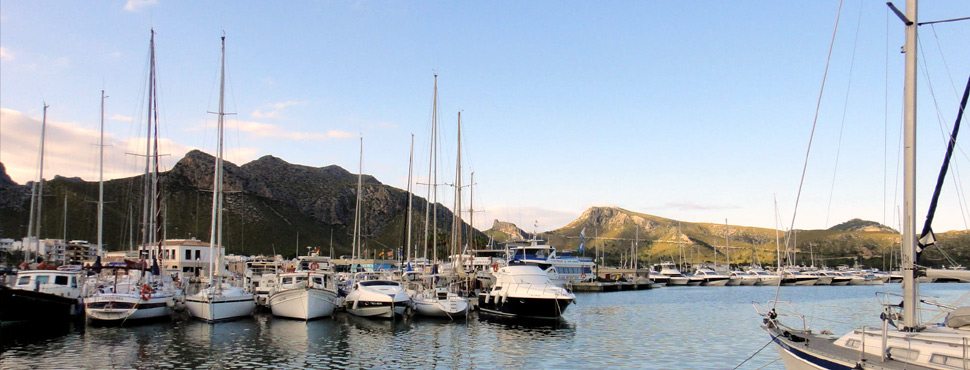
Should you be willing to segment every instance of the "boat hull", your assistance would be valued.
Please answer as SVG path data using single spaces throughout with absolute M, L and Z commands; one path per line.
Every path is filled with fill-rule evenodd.
M 388 302 L 351 301 L 346 301 L 345 306 L 347 312 L 360 317 L 387 318 L 392 318 L 403 315 L 408 307 L 407 302 L 397 302 L 393 305 Z
M 196 295 L 185 298 L 185 304 L 186 308 L 193 317 L 210 322 L 235 319 L 252 315 L 255 308 L 255 301 L 252 295 L 230 296 L 220 296 L 208 297 Z
M 442 300 L 434 299 L 426 300 L 415 298 L 412 301 L 415 312 L 420 316 L 435 317 L 443 317 L 452 318 L 463 317 L 467 314 L 469 309 L 468 302 L 463 298 Z
M 5 322 L 28 321 L 67 321 L 84 317 L 84 305 L 80 299 L 41 292 L 0 287 L 0 321 Z
M 89 297 L 84 300 L 86 317 L 91 321 L 108 323 L 115 322 L 123 322 L 129 320 L 144 320 L 166 318 L 170 316 L 174 302 L 173 296 L 154 296 L 146 300 L 139 295 L 129 294 L 109 294 Z
M 300 289 L 291 289 L 278 292 L 271 295 L 268 300 L 269 305 L 274 316 L 303 320 L 310 320 L 330 316 L 338 304 L 338 298 L 336 293 L 319 289 L 307 288 Z
M 479 302 L 479 309 L 484 313 L 497 316 L 508 317 L 530 318 L 545 319 L 559 319 L 568 306 L 573 302 L 573 298 L 537 298 L 492 296 L 486 293 L 483 293 L 478 296 Z

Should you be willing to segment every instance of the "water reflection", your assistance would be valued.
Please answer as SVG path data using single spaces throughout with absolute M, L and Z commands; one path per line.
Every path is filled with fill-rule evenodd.
M 338 368 L 467 369 L 521 368 L 533 369 L 648 368 L 732 369 L 766 344 L 770 337 L 757 327 L 760 321 L 750 302 L 774 299 L 774 287 L 669 287 L 655 290 L 578 295 L 576 306 L 566 312 L 562 321 L 494 320 L 472 314 L 468 320 L 375 320 L 339 313 L 333 317 L 309 322 L 276 318 L 265 312 L 251 318 L 212 324 L 184 319 L 119 327 L 101 327 L 70 324 L 47 328 L 31 327 L 3 327 L 0 332 L 0 369 L 75 368 L 283 368 L 292 369 Z M 790 300 L 807 318 L 814 329 L 842 333 L 861 325 L 878 325 L 879 308 L 875 292 L 891 290 L 895 287 L 848 287 L 797 287 L 783 291 L 782 299 Z M 921 286 L 922 292 L 948 302 L 967 293 L 966 284 L 931 284 Z M 770 347 L 743 365 L 742 369 L 782 369 L 775 352 Z

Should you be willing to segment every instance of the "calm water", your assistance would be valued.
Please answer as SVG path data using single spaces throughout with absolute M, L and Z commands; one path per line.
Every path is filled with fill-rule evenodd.
M 760 320 L 750 302 L 774 299 L 775 287 L 667 287 L 648 291 L 577 294 L 578 304 L 569 308 L 563 321 L 553 326 L 524 326 L 518 323 L 481 321 L 475 313 L 464 323 L 415 319 L 397 322 L 362 319 L 341 313 L 332 318 L 309 322 L 278 319 L 262 313 L 248 319 L 211 325 L 189 319 L 119 328 L 75 325 L 52 329 L 4 328 L 0 334 L 0 369 L 73 368 L 298 368 L 531 369 L 732 369 L 754 354 L 740 369 L 783 369 L 773 345 L 759 351 L 770 339 L 759 327 Z M 861 325 L 879 326 L 876 292 L 900 290 L 898 283 L 884 286 L 800 287 L 783 288 L 781 299 L 793 302 L 815 330 L 827 329 L 839 334 Z M 921 293 L 949 303 L 968 292 L 968 284 L 923 284 Z

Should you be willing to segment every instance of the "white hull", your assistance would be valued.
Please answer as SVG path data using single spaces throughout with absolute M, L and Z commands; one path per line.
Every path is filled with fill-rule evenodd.
M 711 280 L 702 282 L 701 285 L 706 286 L 726 286 L 729 281 L 728 279 L 724 279 L 720 280 Z
M 196 295 L 186 297 L 185 304 L 187 309 L 192 316 L 210 322 L 234 319 L 252 315 L 256 305 L 255 300 L 252 295 L 248 293 L 244 295 L 224 296 L 211 297 Z
M 427 300 L 423 299 L 418 299 L 417 297 L 413 299 L 413 306 L 415 311 L 418 315 L 432 317 L 446 317 L 448 318 L 463 317 L 468 313 L 469 306 L 467 301 L 461 298 L 457 298 L 444 300 L 432 299 Z
M 304 320 L 311 320 L 332 315 L 335 308 L 339 304 L 337 295 L 333 292 L 311 288 L 296 288 L 275 293 L 269 297 L 269 302 L 273 315 L 283 317 Z
M 363 317 L 392 318 L 395 316 L 400 316 L 404 314 L 407 307 L 406 302 L 393 307 L 389 306 L 365 307 L 359 306 L 356 308 L 352 308 L 352 303 L 348 302 L 347 305 L 347 311 L 356 316 Z
M 668 286 L 687 286 L 689 282 L 689 278 L 683 277 L 670 277 L 667 283 Z
M 154 296 L 145 301 L 139 294 L 106 294 L 104 295 L 96 295 L 85 299 L 85 316 L 92 321 L 109 322 L 119 322 L 129 320 L 155 319 L 167 317 L 171 314 L 174 303 L 173 296 Z

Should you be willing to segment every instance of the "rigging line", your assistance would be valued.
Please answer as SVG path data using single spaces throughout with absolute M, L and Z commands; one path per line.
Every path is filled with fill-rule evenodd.
M 772 344 L 777 336 L 772 336 L 770 340 L 762 347 L 732 369 L 733 370 L 735 370 L 739 368 L 744 364 L 766 348 L 771 344 Z
M 970 213 L 970 206 L 967 205 L 967 201 L 962 189 L 959 173 L 956 164 L 954 164 L 954 185 L 956 189 L 958 200 L 963 200 L 957 202 L 960 207 L 961 216 L 962 216 L 964 224 L 964 228 L 968 228 L 967 217 L 968 213 Z M 940 40 L 934 25 L 930 26 L 942 62 L 944 66 L 945 74 L 949 79 L 951 87 L 955 96 L 960 96 L 955 86 L 955 82 L 953 78 L 946 58 L 942 51 L 943 49 L 940 43 Z M 961 153 L 963 153 L 962 147 L 957 146 L 961 149 Z
M 845 120 L 851 88 L 852 77 L 854 69 L 854 62 L 857 50 L 859 31 L 861 25 L 862 13 L 862 5 L 860 0 L 860 8 L 850 61 L 847 86 L 844 100 L 836 153 L 829 198 L 826 213 L 825 229 L 829 227 L 829 220 L 831 207 L 837 175 L 838 166 L 841 150 L 841 146 L 844 130 Z
M 821 85 L 818 97 L 809 140 L 807 148 L 795 201 L 793 208 L 792 219 L 789 230 L 792 230 L 796 219 L 798 206 L 803 188 L 813 141 L 815 130 L 817 126 L 819 112 L 822 98 L 833 51 L 840 19 L 843 2 L 840 0 L 834 27 L 827 56 Z M 777 304 L 777 299 L 780 295 L 782 285 L 780 281 L 776 288 L 774 308 Z M 787 257 L 790 246 L 790 239 L 786 235 L 785 246 L 785 254 Z M 783 272 L 779 270 L 779 276 L 783 277 Z

